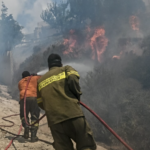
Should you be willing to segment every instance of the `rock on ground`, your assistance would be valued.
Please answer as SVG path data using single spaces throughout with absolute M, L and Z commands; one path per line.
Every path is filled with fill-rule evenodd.
M 47 124 L 47 121 L 45 117 L 41 122 L 40 120 L 40 124 L 37 136 L 40 137 L 38 138 L 45 141 L 39 141 L 35 143 L 31 143 L 30 140 L 31 139 L 26 140 L 21 136 L 20 136 L 14 140 L 13 144 L 10 146 L 9 150 L 54 150 L 54 149 L 51 143 L 53 143 L 53 139 Z M 11 125 L 11 123 L 3 121 L 1 118 L 5 116 L 11 115 L 14 114 L 19 114 L 19 103 L 11 98 L 11 96 L 9 95 L 7 86 L 0 85 L 0 126 L 3 125 Z M 20 115 L 16 116 L 9 118 L 7 118 L 15 123 L 15 125 L 14 126 L 10 128 L 8 127 L 0 127 L 0 150 L 4 150 L 11 140 L 11 139 L 15 137 L 13 134 L 17 134 L 19 130 L 21 124 L 19 116 Z M 98 146 L 97 150 L 106 150 L 106 149 L 98 145 Z M 23 130 L 22 128 L 21 135 L 23 135 Z

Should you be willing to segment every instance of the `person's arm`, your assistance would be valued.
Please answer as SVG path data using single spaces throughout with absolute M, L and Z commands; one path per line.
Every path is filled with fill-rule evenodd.
M 71 67 L 69 66 L 66 73 L 67 73 L 67 80 L 70 91 L 74 94 L 79 101 L 80 101 L 80 97 L 82 94 L 81 90 L 80 89 L 79 80 L 80 76 L 79 76 L 78 72 Z
M 37 86 L 37 102 L 39 107 L 44 110 L 43 101 L 41 97 L 40 93 Z

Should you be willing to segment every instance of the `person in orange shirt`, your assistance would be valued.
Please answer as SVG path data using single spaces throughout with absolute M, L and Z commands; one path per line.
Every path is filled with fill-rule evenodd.
M 26 115 L 28 123 L 29 123 L 29 112 L 31 116 L 31 124 L 35 122 L 35 121 L 39 119 L 40 114 L 40 110 L 37 103 L 37 82 L 40 77 L 41 76 L 33 76 L 30 81 L 26 92 Z M 28 71 L 24 71 L 22 74 L 22 78 L 19 82 L 18 86 L 20 93 L 20 116 L 22 123 L 23 126 L 25 130 L 24 131 L 24 138 L 27 139 L 29 138 L 29 126 L 26 124 L 24 116 L 24 97 L 27 84 L 30 77 L 30 73 Z M 35 142 L 38 141 L 38 137 L 36 136 L 39 124 L 37 122 L 35 125 L 31 126 L 31 142 Z

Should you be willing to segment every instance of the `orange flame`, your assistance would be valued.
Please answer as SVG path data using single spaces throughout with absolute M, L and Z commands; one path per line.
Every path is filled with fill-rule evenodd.
M 62 43 L 66 46 L 68 46 L 68 49 L 67 50 L 62 53 L 65 54 L 65 55 L 73 52 L 73 48 L 75 47 L 77 40 L 76 42 L 76 37 L 73 35 L 75 31 L 74 30 L 70 30 L 70 35 L 69 39 L 64 39 L 64 43 Z
M 111 58 L 116 59 L 120 59 L 120 56 L 116 55 L 115 55 Z
M 116 59 L 120 59 L 123 53 L 123 51 L 121 51 L 119 55 L 115 55 L 111 58 Z
M 78 40 L 77 39 L 78 35 L 77 34 L 74 30 L 70 30 L 68 39 L 64 39 L 63 45 L 64 44 L 67 48 L 68 49 L 64 51 L 63 54 L 67 55 L 71 53 L 72 53 L 74 57 L 78 57 L 78 56 L 83 54 L 84 53 L 83 50 L 85 50 L 89 49 L 89 46 L 91 46 L 92 52 L 92 59 L 97 59 L 100 63 L 101 57 L 101 56 L 104 52 L 106 49 L 107 44 L 108 46 L 108 40 L 105 36 L 105 31 L 104 29 L 100 27 L 96 29 L 90 29 L 92 28 L 88 27 L 86 29 L 86 38 L 82 40 L 84 41 L 82 42 Z M 93 35 L 93 30 L 94 30 L 94 34 Z M 82 48 L 82 52 L 81 50 Z
M 62 44 L 66 45 L 70 42 L 69 41 L 68 39 L 64 39 L 64 43 Z
M 138 31 L 139 31 L 139 27 L 140 23 L 139 22 L 139 18 L 136 16 L 130 16 L 130 17 L 129 21 L 131 26 L 133 30 Z
M 90 43 L 92 50 L 92 59 L 96 59 L 96 56 L 98 61 L 102 60 L 101 59 L 101 56 L 104 52 L 105 51 L 108 44 L 108 40 L 105 36 L 105 30 L 102 28 L 97 28 L 95 31 L 95 32 L 90 41 Z

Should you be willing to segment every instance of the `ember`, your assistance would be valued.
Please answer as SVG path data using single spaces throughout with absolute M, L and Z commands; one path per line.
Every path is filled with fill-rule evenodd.
M 115 55 L 111 58 L 116 59 L 120 59 L 122 54 L 123 54 L 123 51 L 121 51 L 119 55 Z
M 129 20 L 131 26 L 133 30 L 138 31 L 139 31 L 139 27 L 140 23 L 139 22 L 139 18 L 136 16 L 131 16 Z
M 116 55 L 115 55 L 111 58 L 116 59 L 120 59 L 120 56 Z

